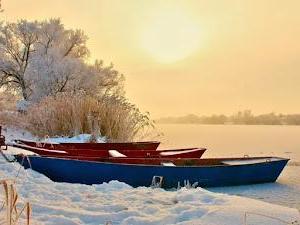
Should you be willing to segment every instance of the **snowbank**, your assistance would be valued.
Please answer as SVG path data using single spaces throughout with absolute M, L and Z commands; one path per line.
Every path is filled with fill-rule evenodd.
M 8 142 L 10 142 L 15 139 L 31 140 L 43 142 L 56 143 L 84 143 L 89 142 L 92 136 L 91 134 L 82 134 L 72 137 L 59 137 L 47 138 L 40 140 L 36 137 L 35 137 L 27 131 L 9 127 L 11 128 L 3 128 L 3 135 L 5 135 L 7 143 Z M 97 137 L 96 142 L 101 143 L 105 143 L 106 141 L 106 137 L 102 136 L 98 136 L 100 137 Z
M 35 137 L 29 132 L 28 131 L 17 128 L 11 127 L 2 127 L 3 130 L 2 130 L 4 137 L 5 135 L 6 141 L 7 142 L 12 142 L 12 140 L 17 139 L 24 139 L 33 140 L 37 140 L 37 138 Z
M 209 225 L 214 224 L 221 225 L 227 225 L 244 224 L 244 220 L 245 212 L 247 212 L 247 224 L 274 225 L 283 225 L 278 219 L 290 222 L 296 221 L 300 222 L 300 217 L 299 212 L 295 209 L 274 205 L 255 200 L 222 194 L 216 194 L 200 188 L 194 189 L 189 189 L 183 188 L 176 191 L 168 191 L 161 189 L 155 189 L 142 187 L 138 188 L 133 188 L 126 184 L 116 181 L 92 186 L 76 184 L 58 183 L 54 183 L 46 177 L 38 173 L 31 170 L 25 170 L 16 163 L 9 164 L 0 157 L 0 173 L 1 179 L 15 177 L 19 169 L 20 171 L 17 181 L 17 189 L 23 202 L 30 201 L 33 208 L 32 220 L 33 224 L 45 224 L 49 225 L 68 224 L 104 224 L 108 222 L 115 225 L 132 225 L 143 224 L 147 225 L 186 224 L 194 224 Z M 269 218 L 264 216 L 275 217 L 276 219 Z

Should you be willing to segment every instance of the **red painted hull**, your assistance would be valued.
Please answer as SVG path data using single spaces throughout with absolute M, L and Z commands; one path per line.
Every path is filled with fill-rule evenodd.
M 111 143 L 57 143 L 57 144 L 34 142 L 35 141 L 19 140 L 14 140 L 18 143 L 28 145 L 28 146 L 42 148 L 46 149 L 65 150 L 72 149 L 76 149 L 103 150 L 156 150 L 161 142 L 143 142 Z
M 12 146 L 16 147 L 33 152 L 42 156 L 64 157 L 88 160 L 89 159 L 93 160 L 96 159 L 104 159 L 117 158 L 115 157 L 111 157 L 108 150 L 104 150 L 98 151 L 100 150 L 78 149 L 68 149 L 62 150 L 46 149 L 29 146 L 27 145 L 15 144 Z M 207 149 L 201 148 L 191 148 L 189 149 L 184 149 L 162 150 L 118 150 L 118 152 L 124 155 L 128 158 L 187 158 L 200 158 Z

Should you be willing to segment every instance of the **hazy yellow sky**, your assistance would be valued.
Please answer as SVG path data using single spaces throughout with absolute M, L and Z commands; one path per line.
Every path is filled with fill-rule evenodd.
M 148 111 L 155 117 L 170 115 L 183 115 L 187 113 L 205 114 L 220 113 L 228 114 L 245 109 L 252 109 L 254 113 L 275 112 L 291 113 L 300 111 L 300 0 L 187 0 L 181 1 L 169 0 L 16 0 L 2 0 L 2 4 L 5 11 L 1 16 L 7 20 L 15 20 L 23 18 L 40 20 L 59 16 L 67 27 L 83 29 L 89 37 L 88 45 L 92 53 L 92 58 L 102 58 L 106 63 L 113 62 L 118 70 L 126 75 L 126 86 L 127 96 L 144 111 Z

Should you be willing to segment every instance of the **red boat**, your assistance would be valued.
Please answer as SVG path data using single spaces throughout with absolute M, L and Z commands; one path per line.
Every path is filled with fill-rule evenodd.
M 17 139 L 18 140 L 13 140 L 17 143 L 39 148 L 48 149 L 62 150 L 71 149 L 82 149 L 87 150 L 85 149 L 94 150 L 106 150 L 110 149 L 121 150 L 156 150 L 161 142 L 152 141 L 146 142 L 134 142 L 112 143 L 56 143 L 38 142 L 25 140 Z
M 49 149 L 34 147 L 28 145 L 22 144 L 13 144 L 10 146 L 16 147 L 33 152 L 42 156 L 65 157 L 71 158 L 84 159 L 99 159 L 122 158 L 200 158 L 206 150 L 205 148 L 197 148 L 179 149 L 157 150 L 101 150 L 79 149 L 67 149 L 61 150 L 53 149 Z

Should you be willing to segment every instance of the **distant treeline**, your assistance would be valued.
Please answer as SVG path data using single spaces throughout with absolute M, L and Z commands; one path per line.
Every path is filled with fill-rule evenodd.
M 300 125 L 300 114 L 280 114 L 272 113 L 257 115 L 252 114 L 251 110 L 244 110 L 246 111 L 241 111 L 233 115 L 229 116 L 223 115 L 199 116 L 192 114 L 180 117 L 166 117 L 156 120 L 157 123 L 161 123 L 190 124 L 234 124 L 257 125 Z

